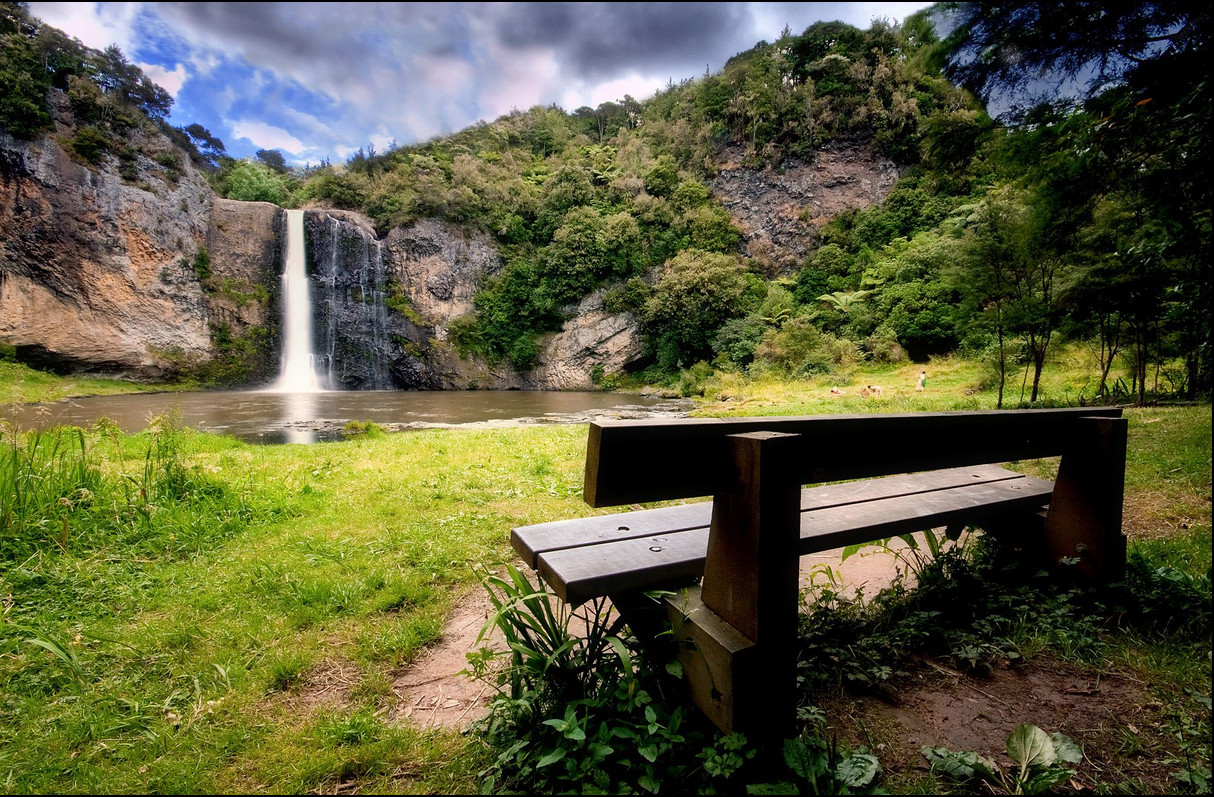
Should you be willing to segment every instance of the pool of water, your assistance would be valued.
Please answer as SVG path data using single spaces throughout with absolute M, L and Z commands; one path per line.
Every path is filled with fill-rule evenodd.
M 126 432 L 141 432 L 155 416 L 178 411 L 184 425 L 206 431 L 227 434 L 256 443 L 306 443 L 344 438 L 343 426 L 352 421 L 371 421 L 392 430 L 463 425 L 511 425 L 541 423 L 577 423 L 599 418 L 681 417 L 692 407 L 689 401 L 641 395 L 589 392 L 501 391 L 335 391 L 315 393 L 278 393 L 254 391 L 137 394 L 72 399 L 54 403 L 0 406 L 0 417 L 24 429 L 42 429 L 60 425 L 89 426 L 103 417 L 113 420 Z

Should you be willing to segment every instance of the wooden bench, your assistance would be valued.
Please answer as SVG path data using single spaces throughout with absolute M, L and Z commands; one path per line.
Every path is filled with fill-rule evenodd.
M 652 602 L 639 599 L 644 591 L 671 590 L 660 610 L 671 622 L 692 700 L 724 731 L 742 730 L 755 739 L 777 739 L 794 733 L 799 556 L 943 526 L 955 530 L 968 525 L 1011 536 L 1019 546 L 1052 562 L 1077 558 L 1080 574 L 1096 583 L 1119 580 L 1124 572 L 1125 542 L 1120 530 L 1127 428 L 1119 408 L 1076 409 L 722 419 L 646 420 L 590 423 L 583 499 L 594 508 L 713 495 L 713 501 L 539 524 L 512 530 L 512 546 L 560 598 L 573 605 L 607 595 L 637 632 L 653 633 Z M 1001 463 L 1061 455 L 1057 479 L 1052 483 L 995 466 Z

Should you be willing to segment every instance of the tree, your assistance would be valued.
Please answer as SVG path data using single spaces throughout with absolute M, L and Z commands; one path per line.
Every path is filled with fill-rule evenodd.
M 259 149 L 255 154 L 256 159 L 273 170 L 280 173 L 285 174 L 288 170 L 285 158 L 280 151 L 271 149 Z
M 1107 239 L 1108 247 L 1090 255 L 1103 260 L 1118 252 L 1121 267 L 1137 272 L 1124 285 L 1156 285 L 1162 292 L 1149 319 L 1136 310 L 1136 382 L 1140 400 L 1144 398 L 1145 357 L 1179 356 L 1185 363 L 1184 389 L 1189 397 L 1210 392 L 1214 343 L 1210 312 L 1211 254 L 1210 96 L 1209 7 L 1189 2 L 1146 2 L 1127 4 L 1038 2 L 1019 4 L 953 4 L 947 7 L 958 27 L 947 41 L 945 72 L 1005 111 L 1004 116 L 1019 123 L 1029 145 L 1018 157 L 1048 198 L 1052 193 L 1068 198 L 1053 205 L 1070 216 L 1064 223 L 1054 223 L 1045 243 L 1054 254 L 1067 254 L 1061 242 L 1092 226 L 1091 208 L 1112 200 L 1134 218 L 1121 234 Z M 1044 99 L 1073 111 L 1064 117 L 1037 103 Z M 1061 178 L 1042 179 L 1061 165 Z M 1177 349 L 1165 355 L 1165 339 Z M 1079 249 L 1072 243 L 1070 257 Z
M 222 140 L 215 136 L 206 128 L 200 124 L 194 123 L 180 129 L 189 139 L 201 157 L 210 168 L 215 169 L 219 168 L 222 159 L 227 156 L 226 149 Z
M 154 83 L 135 65 L 130 63 L 117 45 L 111 45 L 102 52 L 92 54 L 86 63 L 94 80 L 105 93 L 115 96 L 120 102 L 137 108 L 153 119 L 164 119 L 172 109 L 173 99 L 165 90 Z
M 946 43 L 945 73 L 949 78 L 979 95 L 989 103 L 996 100 L 1013 108 L 1027 108 L 1058 97 L 1060 88 L 1080 97 L 1091 97 L 1126 79 L 1127 75 L 1149 61 L 1207 50 L 1210 13 L 1209 5 L 1178 0 L 1160 2 L 1108 3 L 1086 0 L 1079 2 L 1030 2 L 1007 4 L 969 2 L 945 4 L 945 12 L 954 28 Z
M 645 306 L 643 322 L 657 343 L 658 360 L 663 367 L 673 369 L 711 356 L 711 345 L 719 328 L 731 317 L 744 314 L 746 309 L 741 301 L 747 288 L 744 266 L 736 256 L 688 250 L 679 254 L 670 261 Z
M 1024 236 L 1026 209 L 1014 196 L 1005 192 L 994 194 L 978 206 L 969 208 L 972 212 L 964 221 L 968 228 L 967 247 L 955 277 L 972 323 L 996 337 L 996 367 L 998 379 L 997 408 L 1002 408 L 1008 367 L 1008 340 L 1009 334 L 1008 309 L 1012 296 L 1007 270 L 1028 257 Z
M 225 196 L 230 199 L 246 201 L 262 201 L 280 204 L 284 201 L 287 190 L 286 179 L 264 164 L 248 160 L 239 161 L 227 176 L 227 188 Z

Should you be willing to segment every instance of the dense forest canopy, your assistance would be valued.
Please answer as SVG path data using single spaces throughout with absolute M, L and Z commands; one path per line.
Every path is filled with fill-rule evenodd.
M 598 290 L 606 309 L 633 313 L 645 334 L 654 376 L 696 366 L 794 375 L 833 370 L 861 359 L 886 361 L 960 351 L 987 359 L 994 384 L 1020 385 L 1019 401 L 1033 403 L 1049 351 L 1062 340 L 1084 341 L 1093 350 L 1093 396 L 1210 393 L 1209 13 L 1187 3 L 944 3 L 908 18 L 900 27 L 879 19 L 866 30 L 826 21 L 736 55 L 719 73 L 685 79 L 641 101 L 629 96 L 591 108 L 535 107 L 416 145 L 361 149 L 344 163 L 291 168 L 276 150 L 245 160 L 229 159 L 220 140 L 198 124 L 175 129 L 162 122 L 172 102 L 115 48 L 95 52 L 32 19 L 20 4 L 5 3 L 0 18 L 0 128 L 25 139 L 52 128 L 47 93 L 66 92 L 78 124 L 68 147 L 89 163 L 124 157 L 122 130 L 134 124 L 156 124 L 182 147 L 223 196 L 298 206 L 315 204 L 361 211 L 383 232 L 422 218 L 438 218 L 494 237 L 505 265 L 478 293 L 474 311 L 449 330 L 461 349 L 528 369 L 535 361 L 539 336 L 557 329 L 587 295 Z M 897 164 L 902 175 L 883 205 L 842 214 L 814 230 L 810 254 L 792 268 L 753 256 L 728 211 L 708 187 L 727 151 L 740 153 L 746 167 L 779 171 L 830 147 L 866 148 Z

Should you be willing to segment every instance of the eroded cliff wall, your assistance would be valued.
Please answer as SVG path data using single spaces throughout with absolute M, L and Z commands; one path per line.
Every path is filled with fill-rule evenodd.
M 345 389 L 593 389 L 596 368 L 608 373 L 622 369 L 642 354 L 637 322 L 629 314 L 610 314 L 603 311 L 601 294 L 595 293 L 573 309 L 561 332 L 544 337 L 535 368 L 518 373 L 505 363 L 493 365 L 476 356 L 460 357 L 447 332 L 452 320 L 473 311 L 475 293 L 484 280 L 496 275 L 502 267 L 494 242 L 483 234 L 469 233 L 444 222 L 426 219 L 391 230 L 384 239 L 377 238 L 368 219 L 347 211 L 310 210 L 304 215 L 313 298 L 313 318 L 319 365 L 333 386 Z
M 105 374 L 153 381 L 210 368 L 216 377 L 229 377 L 229 381 L 255 382 L 273 373 L 278 321 L 275 274 L 281 261 L 278 208 L 262 203 L 236 203 L 216 199 L 206 180 L 166 138 L 154 131 L 132 129 L 126 164 L 108 154 L 94 167 L 79 161 L 64 143 L 71 131 L 69 110 L 62 101 L 57 108 L 57 131 L 28 143 L 0 134 L 0 340 L 15 346 L 21 360 L 53 370 Z
M 69 106 L 58 102 L 56 131 L 32 143 L 0 136 L 0 340 L 15 345 L 22 360 L 64 371 L 103 373 L 157 381 L 185 372 L 214 384 L 257 386 L 273 381 L 280 357 L 281 283 L 286 214 L 277 205 L 216 199 L 204 178 L 167 139 L 153 130 L 135 131 L 135 162 L 120 163 L 110 154 L 94 167 L 80 162 L 65 143 L 72 131 Z M 643 353 L 639 323 L 630 313 L 607 313 L 599 291 L 568 308 L 562 329 L 541 339 L 535 368 L 524 372 L 458 353 L 447 331 L 453 320 L 473 311 L 475 293 L 503 267 L 493 239 L 438 220 L 420 220 L 378 237 L 369 221 L 356 213 L 314 207 L 304 214 L 318 369 L 339 389 L 593 389 L 597 377 L 636 365 Z M 740 165 L 739 154 L 728 151 L 710 187 L 745 234 L 744 253 L 768 274 L 794 273 L 814 246 L 818 228 L 837 213 L 882 202 L 898 178 L 898 169 L 861 146 L 824 151 L 811 163 L 794 163 L 781 170 L 756 171 Z

